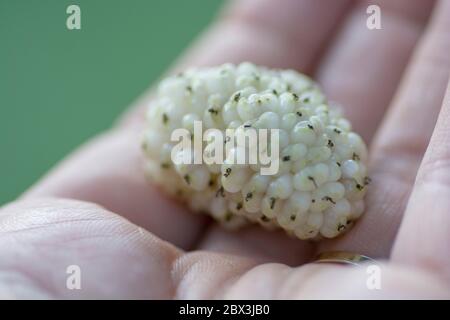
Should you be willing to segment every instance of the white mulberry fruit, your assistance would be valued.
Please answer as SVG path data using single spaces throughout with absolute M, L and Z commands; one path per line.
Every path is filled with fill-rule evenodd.
M 237 66 L 230 64 L 209 68 L 192 69 L 161 81 L 156 97 L 150 104 L 147 115 L 148 122 L 143 141 L 146 163 L 146 171 L 152 180 L 170 194 L 187 203 L 192 210 L 207 213 L 228 227 L 237 227 L 251 223 L 258 223 L 269 228 L 279 227 L 301 239 L 333 238 L 345 231 L 364 211 L 363 199 L 369 182 L 366 171 L 367 149 L 360 136 L 351 131 L 351 125 L 341 114 L 337 107 L 329 104 L 317 85 L 309 77 L 292 70 L 277 70 L 244 63 Z M 275 175 L 261 175 L 261 164 L 235 164 L 231 160 L 239 148 L 235 146 L 236 134 L 251 128 L 257 131 L 263 129 L 279 129 L 279 169 Z M 207 162 L 207 157 L 214 157 L 214 151 L 207 142 L 200 146 L 174 151 L 178 141 L 172 141 L 172 134 L 175 129 L 184 128 L 189 140 L 195 138 L 195 121 L 201 121 L 205 141 L 215 141 L 216 131 L 205 131 L 213 128 L 224 134 L 223 145 L 225 159 L 223 163 Z M 235 147 L 226 152 L 226 143 L 233 143 Z M 234 135 L 225 135 L 226 129 L 235 129 Z M 190 163 L 180 163 L 177 159 L 197 160 Z

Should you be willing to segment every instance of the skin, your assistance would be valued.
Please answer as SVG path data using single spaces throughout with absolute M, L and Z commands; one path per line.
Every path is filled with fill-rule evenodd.
M 179 70 L 189 65 L 213 65 L 225 62 L 249 61 L 272 67 L 293 68 L 312 75 L 322 86 L 331 99 L 341 103 L 347 116 L 371 147 L 370 174 L 373 181 L 366 199 L 367 211 L 351 231 L 338 239 L 312 243 L 292 239 L 279 232 L 271 232 L 252 227 L 236 232 L 226 232 L 206 217 L 190 213 L 146 182 L 142 173 L 139 135 L 144 124 L 143 112 L 152 94 L 151 90 L 136 103 L 111 130 L 92 140 L 71 155 L 18 200 L 0 209 L 0 298 L 130 298 L 153 299 L 178 298 L 275 298 L 297 299 L 332 298 L 345 299 L 450 298 L 450 149 L 450 88 L 448 84 L 450 65 L 450 1 L 369 1 L 380 4 L 383 30 L 369 31 L 365 26 L 367 2 L 300 0 L 280 1 L 254 0 L 233 2 L 226 7 L 220 17 L 180 59 L 171 71 Z M 311 263 L 318 252 L 345 250 L 367 255 L 380 261 L 382 290 L 369 290 L 366 285 L 368 275 L 364 267 Z M 82 269 L 82 290 L 66 290 L 66 267 L 75 264 Z

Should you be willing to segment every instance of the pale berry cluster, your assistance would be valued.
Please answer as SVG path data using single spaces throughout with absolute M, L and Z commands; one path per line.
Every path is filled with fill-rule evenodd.
M 143 144 L 146 157 L 146 171 L 154 182 L 158 184 L 171 194 L 188 203 L 191 209 L 209 214 L 227 226 L 236 227 L 252 222 L 268 227 L 280 227 L 300 239 L 333 238 L 346 230 L 364 211 L 363 199 L 369 182 L 366 171 L 367 149 L 360 136 L 351 131 L 350 122 L 342 117 L 338 109 L 330 105 L 316 84 L 308 77 L 292 70 L 277 70 L 259 67 L 246 62 L 236 66 L 229 64 L 211 68 L 193 69 L 161 81 L 157 95 L 148 108 L 148 123 Z M 262 175 L 258 164 L 234 164 L 226 159 L 223 164 L 175 164 L 171 155 L 175 142 L 171 142 L 171 134 L 176 129 L 185 127 L 193 136 L 195 120 L 202 121 L 203 129 L 214 128 L 223 131 L 229 128 L 238 130 L 255 129 L 279 129 L 279 171 L 273 175 Z

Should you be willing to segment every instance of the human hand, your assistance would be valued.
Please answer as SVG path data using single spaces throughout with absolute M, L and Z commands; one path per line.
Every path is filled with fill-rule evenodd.
M 208 218 L 190 213 L 162 195 L 145 181 L 142 170 L 139 135 L 144 125 L 142 111 L 152 94 L 145 97 L 110 131 L 95 139 L 71 156 L 20 199 L 0 210 L 0 296 L 43 298 L 266 298 L 441 298 L 450 296 L 450 215 L 449 140 L 450 92 L 443 101 L 450 69 L 450 36 L 450 3 L 443 1 L 436 3 L 431 21 L 426 22 L 433 6 L 432 1 L 381 1 L 383 30 L 368 31 L 365 24 L 367 2 L 333 1 L 259 1 L 237 1 L 178 64 L 177 69 L 190 65 L 211 65 L 226 62 L 248 61 L 271 67 L 294 68 L 312 75 L 322 86 L 331 99 L 342 104 L 356 131 L 371 143 L 370 174 L 373 182 L 366 198 L 367 211 L 349 233 L 335 240 L 312 243 L 287 238 L 282 232 L 270 232 L 254 226 L 234 233 L 223 230 Z M 382 266 L 382 290 L 367 290 L 365 268 L 351 268 L 338 265 L 309 263 L 319 252 L 346 250 L 385 260 Z M 67 290 L 65 283 L 67 265 L 81 266 L 83 290 Z M 407 62 L 414 49 L 413 59 Z

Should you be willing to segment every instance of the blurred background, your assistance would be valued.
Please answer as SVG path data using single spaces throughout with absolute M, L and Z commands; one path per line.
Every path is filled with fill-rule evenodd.
M 190 1 L 168 0 L 134 0 L 130 1 L 110 0 L 79 0 L 75 1 L 57 0 L 0 0 L 0 205 L 12 200 L 24 191 L 50 168 L 72 150 L 90 137 L 110 126 L 119 114 L 151 84 L 169 65 L 189 43 L 215 16 L 223 1 L 219 0 L 200 0 Z M 72 3 L 81 7 L 81 30 L 67 30 L 66 25 L 66 9 Z

